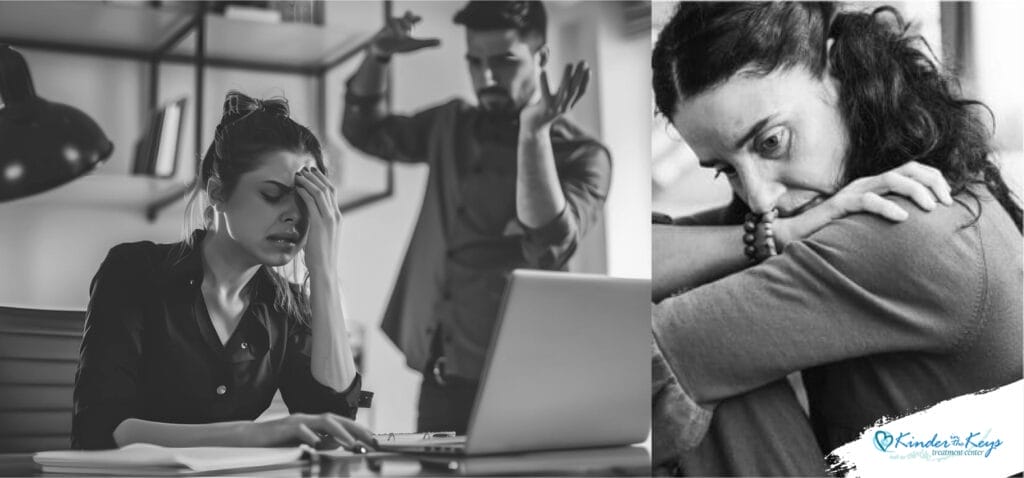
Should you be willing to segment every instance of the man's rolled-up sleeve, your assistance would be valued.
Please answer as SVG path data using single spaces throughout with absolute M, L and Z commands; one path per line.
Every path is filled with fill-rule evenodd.
M 103 449 L 117 447 L 112 433 L 124 419 L 138 416 L 140 409 L 138 401 L 138 376 L 142 352 L 143 312 L 138 270 L 141 262 L 125 244 L 111 249 L 92 282 L 73 396 L 74 404 L 71 445 L 74 449 Z
M 540 227 L 531 228 L 519 222 L 524 232 L 522 248 L 525 259 L 531 267 L 550 270 L 563 269 L 575 251 L 581 238 L 593 228 L 600 218 L 610 185 L 611 171 L 611 159 L 607 150 L 598 143 L 591 143 L 577 149 L 558 169 L 561 187 L 566 200 L 566 206 L 556 217 Z
M 354 419 L 358 408 L 369 408 L 372 403 L 373 392 L 362 391 L 361 375 L 357 374 L 348 388 L 343 391 L 337 391 L 317 381 L 312 375 L 310 366 L 311 360 L 311 330 L 307 327 L 298 327 L 291 335 L 286 352 L 284 367 L 280 389 L 283 399 L 291 413 L 323 413 L 328 412 Z
M 384 94 L 360 96 L 352 93 L 351 87 L 347 86 L 341 127 L 343 136 L 352 146 L 369 155 L 389 161 L 408 162 L 425 162 L 428 158 L 428 147 L 430 131 L 433 126 L 437 107 L 409 116 L 389 114 Z

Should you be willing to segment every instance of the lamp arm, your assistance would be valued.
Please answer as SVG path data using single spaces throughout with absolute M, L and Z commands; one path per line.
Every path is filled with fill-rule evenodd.
M 26 62 L 22 55 L 6 44 L 0 44 L 0 100 L 7 105 L 34 99 L 36 95 L 30 73 Z

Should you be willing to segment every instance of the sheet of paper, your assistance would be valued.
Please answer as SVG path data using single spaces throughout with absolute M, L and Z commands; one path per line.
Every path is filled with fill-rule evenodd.
M 53 467 L 102 468 L 180 468 L 197 472 L 237 468 L 259 467 L 293 462 L 299 460 L 309 447 L 269 448 L 203 447 L 171 448 L 148 444 L 133 444 L 114 450 L 88 451 L 51 451 L 36 453 L 33 457 L 34 461 L 40 465 Z

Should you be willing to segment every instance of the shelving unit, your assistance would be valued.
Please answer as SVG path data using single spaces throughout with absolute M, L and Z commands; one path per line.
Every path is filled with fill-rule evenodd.
M 8 205 L 23 206 L 51 206 L 100 207 L 110 210 L 118 209 L 138 210 L 137 198 L 159 198 L 173 191 L 181 190 L 183 194 L 187 185 L 178 180 L 139 176 L 100 174 L 93 173 L 81 177 L 61 187 L 38 194 L 4 203 Z M 343 213 L 383 199 L 385 192 L 373 194 L 358 191 L 344 190 L 338 192 L 339 208 Z M 388 189 L 393 188 L 393 181 L 389 173 Z
M 229 19 L 208 13 L 206 2 L 175 4 L 173 9 L 159 9 L 138 5 L 78 1 L 40 2 L 0 2 L 0 42 L 17 47 L 145 61 L 150 65 L 149 108 L 156 109 L 159 89 L 159 68 L 162 63 L 192 64 L 195 68 L 194 123 L 195 132 L 194 157 L 201 157 L 203 152 L 204 73 L 207 68 L 216 67 L 303 75 L 316 79 L 318 129 L 323 132 L 327 114 L 325 107 L 325 74 L 360 52 L 376 29 L 353 31 L 335 27 L 288 23 L 270 24 Z M 182 199 L 192 184 L 180 181 L 136 176 L 115 176 L 111 179 L 97 179 L 102 175 L 91 175 L 42 196 L 37 202 L 63 200 L 110 205 L 139 205 L 150 222 L 155 220 L 161 210 Z M 386 173 L 386 188 L 382 191 L 340 190 L 339 209 L 344 212 L 368 205 L 391 196 L 394 183 L 394 166 L 388 163 Z M 382 1 L 383 20 L 390 16 L 391 1 Z M 91 192 L 93 187 L 109 190 Z

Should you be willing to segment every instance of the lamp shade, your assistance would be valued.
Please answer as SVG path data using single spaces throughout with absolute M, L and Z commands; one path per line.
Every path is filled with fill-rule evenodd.
M 113 145 L 100 128 L 88 115 L 71 106 L 50 102 L 36 96 L 27 65 L 21 54 L 6 45 L 0 44 L 0 98 L 5 106 L 0 111 L 0 202 L 38 193 L 64 184 L 92 170 L 95 166 L 109 157 L 113 150 Z

